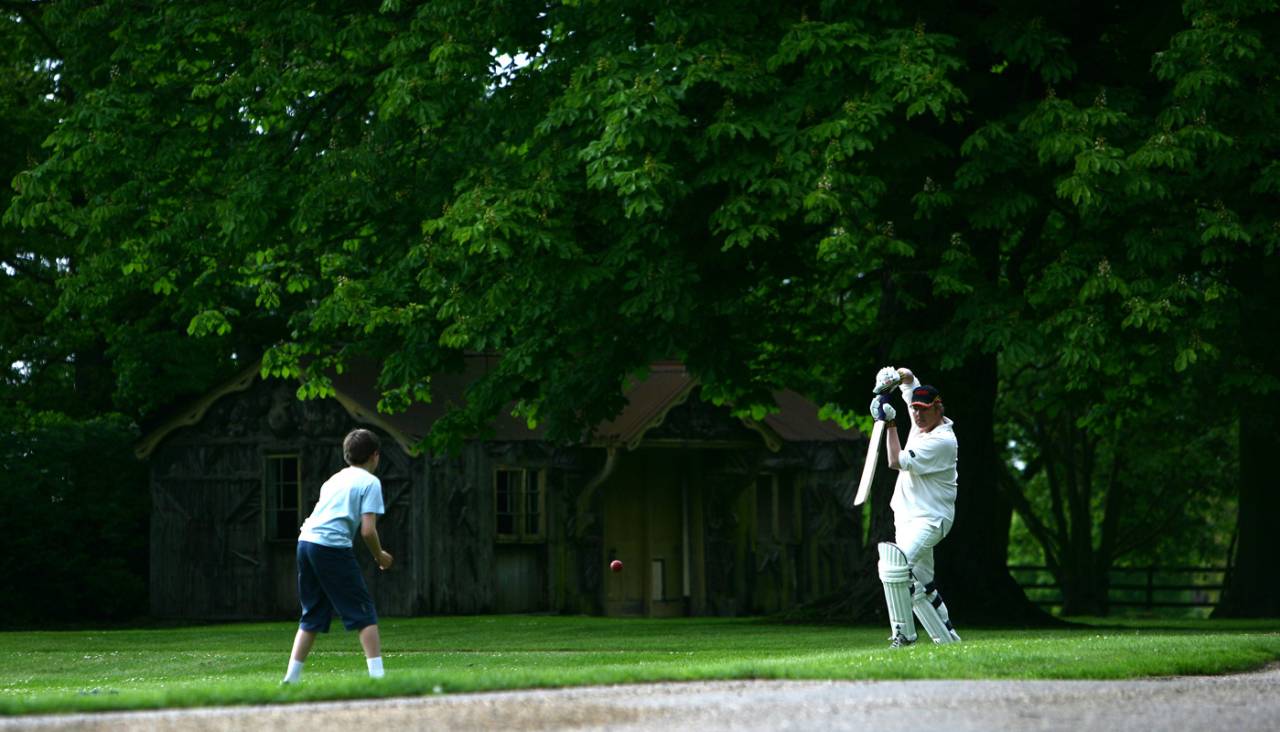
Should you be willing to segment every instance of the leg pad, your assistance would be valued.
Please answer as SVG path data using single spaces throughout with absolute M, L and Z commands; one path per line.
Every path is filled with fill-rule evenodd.
M 914 640 L 916 634 L 912 616 L 910 567 L 906 556 L 896 544 L 883 542 L 878 545 L 879 554 L 878 571 L 883 584 L 891 627 L 891 639 L 900 634 L 908 640 Z
M 942 644 L 959 641 L 959 636 L 953 630 L 940 596 L 931 584 L 927 587 L 917 588 L 912 597 L 914 612 L 935 643 Z

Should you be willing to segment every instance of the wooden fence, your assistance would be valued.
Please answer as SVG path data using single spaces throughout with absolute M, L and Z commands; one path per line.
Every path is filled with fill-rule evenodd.
M 1108 596 L 1108 606 L 1146 609 L 1215 607 L 1227 582 L 1228 568 L 1219 566 L 1148 566 L 1144 567 L 1116 567 L 1111 569 Z M 1044 607 L 1062 606 L 1061 588 L 1046 567 L 1031 565 L 1010 565 L 1010 572 L 1032 601 Z

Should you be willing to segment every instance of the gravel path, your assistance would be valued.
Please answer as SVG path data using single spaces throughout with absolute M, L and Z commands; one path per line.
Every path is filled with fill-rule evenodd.
M 356 732 L 362 729 L 499 730 L 614 730 L 667 732 L 678 729 L 719 730 L 861 730 L 916 732 L 926 729 L 965 730 L 1115 730 L 1119 729 L 1269 731 L 1280 728 L 1280 663 L 1259 672 L 1229 676 L 1179 677 L 1123 681 L 904 681 L 871 682 L 748 681 L 673 683 L 487 693 L 371 701 L 0 719 L 0 732 L 15 730 L 171 730 L 185 732 L 256 730 L 315 732 Z

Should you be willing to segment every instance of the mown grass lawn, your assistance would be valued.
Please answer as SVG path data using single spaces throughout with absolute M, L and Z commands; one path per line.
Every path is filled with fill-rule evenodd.
M 355 634 L 338 630 L 320 638 L 307 666 L 301 686 L 279 687 L 296 624 L 290 623 L 231 624 L 159 629 L 19 632 L 0 633 L 0 714 L 220 705 L 431 694 L 519 688 L 703 679 L 1118 678 L 1180 674 L 1213 674 L 1252 669 L 1280 659 L 1280 622 L 1154 621 L 1113 622 L 1086 620 L 1071 628 L 1024 630 L 963 629 L 965 643 L 944 646 L 921 645 L 889 652 L 884 628 L 783 624 L 756 619 L 633 620 L 551 616 L 472 616 L 386 619 L 381 623 L 387 678 L 369 680 Z

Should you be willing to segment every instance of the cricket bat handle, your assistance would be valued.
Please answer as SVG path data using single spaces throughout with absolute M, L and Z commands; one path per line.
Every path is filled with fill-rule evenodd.
M 859 506 L 867 500 L 876 472 L 885 426 L 885 421 L 875 421 L 871 434 L 859 486 L 854 501 L 854 507 Z

